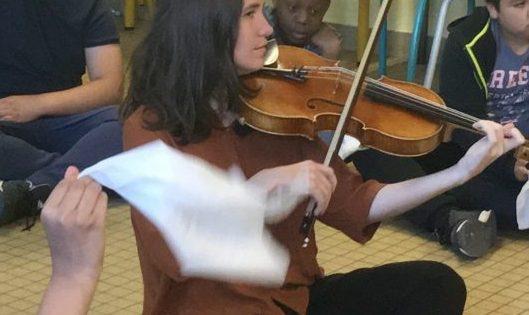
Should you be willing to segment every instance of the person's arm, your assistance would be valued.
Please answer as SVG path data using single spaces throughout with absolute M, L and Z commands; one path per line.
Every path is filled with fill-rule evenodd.
M 367 221 L 371 223 L 379 222 L 391 217 L 397 216 L 415 207 L 436 196 L 464 183 L 481 172 L 499 157 L 505 153 L 520 145 L 524 142 L 524 138 L 518 130 L 511 125 L 503 126 L 490 121 L 480 121 L 475 126 L 486 133 L 487 135 L 472 146 L 456 165 L 434 174 L 398 183 L 387 185 L 380 190 L 373 201 Z
M 99 107 L 118 104 L 121 100 L 123 89 L 123 69 L 121 51 L 119 44 L 110 44 L 89 48 L 85 48 L 85 54 L 87 65 L 87 71 L 90 81 L 82 85 L 75 88 L 59 92 L 42 94 L 42 102 L 44 109 L 44 114 L 49 115 L 64 115 L 84 112 Z
M 85 54 L 88 74 L 90 79 L 87 83 L 67 90 L 31 95 L 17 95 L 0 99 L 0 120 L 10 121 L 20 123 L 32 121 L 44 116 L 68 115 L 85 112 L 99 107 L 116 104 L 120 102 L 123 90 L 123 67 L 120 46 L 116 44 L 109 44 L 100 46 L 85 48 Z
M 330 25 L 325 22 L 317 33 L 313 35 L 311 39 L 311 43 L 320 49 L 322 57 L 337 60 L 342 49 L 342 38 L 335 28 Z
M 107 206 L 107 197 L 98 184 L 87 178 L 77 179 L 79 171 L 71 166 L 66 172 L 65 179 L 58 184 L 49 197 L 43 209 L 41 216 L 47 236 L 51 254 L 52 264 L 52 273 L 49 284 L 44 294 L 38 314 L 42 315 L 53 314 L 64 314 L 75 315 L 87 314 L 90 306 L 102 268 L 104 251 L 104 229 Z

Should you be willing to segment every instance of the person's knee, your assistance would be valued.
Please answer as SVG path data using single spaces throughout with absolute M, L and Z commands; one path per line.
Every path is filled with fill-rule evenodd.
M 120 142 L 122 138 L 122 125 L 119 121 L 115 120 L 109 120 L 111 121 L 106 121 L 102 123 L 101 124 L 97 129 L 98 134 L 103 134 L 107 136 L 111 137 L 115 139 L 119 139 Z
M 467 289 L 464 281 L 462 277 L 453 269 L 447 265 L 439 262 L 435 262 L 431 261 L 428 269 L 430 269 L 430 274 L 435 278 L 427 281 L 433 281 L 438 284 L 441 294 L 445 294 L 453 296 L 454 299 L 458 299 L 462 301 L 463 304 L 466 299 Z

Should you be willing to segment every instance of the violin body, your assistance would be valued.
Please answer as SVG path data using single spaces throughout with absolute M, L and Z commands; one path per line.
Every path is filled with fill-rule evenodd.
M 252 90 L 258 91 L 255 95 L 244 99 L 244 105 L 241 112 L 246 124 L 258 130 L 272 134 L 298 136 L 302 136 L 312 139 L 316 138 L 319 131 L 335 129 L 351 86 L 352 78 L 340 72 L 317 72 L 309 73 L 305 81 L 288 80 L 282 77 L 259 73 L 251 74 L 244 78 L 244 83 Z M 404 156 L 418 156 L 433 151 L 444 138 L 445 124 L 437 119 L 428 118 L 411 110 L 376 100 L 362 92 L 357 102 L 353 107 L 351 116 L 345 132 L 359 140 L 361 144 L 393 155 Z M 326 59 L 300 48 L 287 46 L 280 46 L 278 66 L 282 68 L 293 68 L 305 65 L 320 67 L 332 67 L 336 65 L 335 61 Z M 445 106 L 443 100 L 432 91 L 416 84 L 394 80 L 383 77 L 377 81 L 428 99 L 439 106 Z

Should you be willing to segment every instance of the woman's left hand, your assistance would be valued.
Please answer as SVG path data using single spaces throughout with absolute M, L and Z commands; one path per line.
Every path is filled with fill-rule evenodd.
M 467 180 L 479 174 L 500 156 L 524 143 L 525 139 L 518 129 L 512 124 L 502 125 L 491 121 L 481 120 L 474 124 L 473 127 L 485 133 L 487 135 L 471 146 L 464 156 L 457 163 L 458 172 L 467 176 L 464 180 Z
M 45 204 L 41 214 L 41 219 L 44 225 L 50 248 L 52 261 L 53 277 L 61 277 L 70 280 L 75 277 L 97 281 L 102 268 L 104 252 L 104 235 L 105 219 L 107 208 L 107 196 L 99 184 L 88 178 L 77 179 L 79 172 L 75 167 L 69 167 L 64 178 L 54 189 Z

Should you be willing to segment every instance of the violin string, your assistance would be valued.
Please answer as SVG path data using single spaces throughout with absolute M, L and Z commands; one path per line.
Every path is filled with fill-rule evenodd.
M 394 90 L 407 95 L 412 99 L 419 99 L 429 105 L 440 107 L 437 103 L 433 102 L 422 97 L 392 86 L 371 78 L 366 78 L 366 82 L 385 87 L 389 90 Z M 348 74 L 349 75 L 351 80 L 355 73 L 354 71 L 345 68 L 339 67 L 311 67 L 309 66 L 304 68 L 310 72 L 313 71 L 317 71 L 327 73 L 336 73 L 336 72 Z M 472 116 L 449 107 L 442 107 L 445 111 L 449 111 L 452 115 L 463 116 L 471 120 L 477 121 L 477 119 Z M 349 78 L 344 78 L 344 80 L 348 80 Z
M 382 91 L 390 96 L 413 103 L 415 103 L 423 107 L 429 111 L 433 114 L 439 115 L 443 117 L 449 118 L 453 118 L 472 124 L 476 122 L 477 120 L 473 118 L 467 117 L 469 116 L 457 115 L 459 114 L 452 111 L 448 111 L 443 107 L 436 105 L 432 105 L 426 102 L 422 102 L 422 101 L 409 96 L 409 95 L 399 93 L 393 90 L 388 90 L 383 87 L 380 87 Z
M 412 94 L 408 95 L 399 93 L 399 89 L 390 88 L 389 90 L 385 85 L 366 83 L 365 90 L 370 92 L 381 98 L 388 102 L 393 103 L 398 102 L 396 104 L 417 112 L 430 115 L 461 126 L 466 127 L 471 129 L 472 124 L 477 121 L 471 116 L 466 117 L 463 115 L 459 115 L 457 111 L 454 113 L 449 110 L 445 110 L 446 108 L 434 103 L 434 105 L 427 102 L 423 102 Z M 330 77 L 327 75 L 307 75 L 306 78 L 316 78 L 322 80 L 336 80 L 337 76 Z M 379 88 L 379 90 L 373 91 L 374 87 Z M 379 81 L 373 80 L 369 80 L 374 83 Z M 327 74 L 329 72 L 323 72 L 323 74 Z M 342 80 L 339 77 L 338 80 Z
M 450 107 L 442 106 L 436 103 L 402 90 L 397 88 L 397 89 L 390 86 L 389 87 L 385 84 L 376 84 L 385 90 L 399 96 L 407 98 L 410 101 L 416 102 L 424 106 L 428 107 L 432 110 L 438 113 L 446 113 L 447 115 L 465 119 L 471 122 L 476 122 L 477 120 L 475 117 L 451 108 Z
M 467 121 L 461 120 L 457 117 L 450 116 L 437 113 L 430 110 L 430 108 L 419 105 L 413 102 L 409 102 L 409 100 L 405 98 L 400 98 L 390 95 L 385 91 L 381 91 L 377 89 L 370 89 L 366 90 L 369 94 L 371 96 L 395 103 L 400 106 L 417 111 L 420 113 L 432 116 L 432 115 L 437 118 L 443 118 L 448 121 L 452 123 L 456 123 L 456 124 L 465 126 L 469 123 Z
M 440 108 L 439 104 L 436 103 L 422 97 L 392 86 L 379 81 L 374 79 L 369 78 L 366 82 L 376 85 L 385 87 L 389 90 L 393 90 L 401 94 L 408 95 L 412 99 L 418 99 L 431 106 L 435 106 L 436 108 Z M 472 116 L 449 107 L 441 107 L 445 111 L 451 112 L 451 115 L 462 116 L 466 118 L 475 122 L 479 120 Z M 353 76 L 355 75 L 355 72 L 347 69 L 342 68 L 338 71 L 348 73 Z
M 470 128 L 477 120 L 471 116 L 459 115 L 459 111 L 455 111 L 446 110 L 446 108 L 438 105 L 433 105 L 427 102 L 421 103 L 420 101 L 418 105 L 411 107 L 410 103 L 417 103 L 417 99 L 413 96 L 399 95 L 399 93 L 395 93 L 392 89 L 385 89 L 382 87 L 383 92 L 377 94 L 391 95 L 391 98 L 386 97 L 385 101 L 391 102 L 395 102 L 400 96 L 400 101 L 398 104 L 423 113 L 426 111 L 428 114 L 433 115 L 438 118 L 442 118 L 452 123 Z M 332 78 L 320 76 L 311 76 L 311 78 L 317 78 L 329 80 L 332 80 Z
M 467 117 L 467 116 L 458 115 L 458 113 L 454 113 L 453 111 L 447 111 L 446 112 L 445 107 L 436 106 L 436 105 L 433 106 L 427 103 L 421 102 L 409 97 L 405 95 L 398 95 L 398 98 L 399 97 L 406 100 L 410 102 L 415 102 L 423 107 L 428 109 L 428 110 L 434 114 L 436 114 L 446 118 L 451 118 L 456 119 L 456 120 L 465 122 L 466 124 L 471 126 L 473 124 L 477 121 L 476 119 Z
M 448 111 L 444 111 L 442 107 L 436 105 L 432 106 L 426 103 L 423 103 L 412 98 L 407 95 L 402 95 L 392 90 L 388 90 L 383 87 L 370 85 L 369 90 L 378 89 L 380 94 L 387 96 L 389 100 L 393 99 L 398 100 L 402 102 L 408 102 L 411 104 L 413 104 L 416 109 L 424 111 L 428 113 L 442 118 L 449 119 L 449 121 L 454 119 L 458 122 L 464 122 L 464 126 L 472 125 L 476 120 L 474 119 L 468 119 L 468 117 L 458 116 L 460 115 L 454 115 Z
M 449 107 L 441 106 L 438 104 L 422 97 L 394 87 L 371 78 L 366 78 L 366 82 L 370 84 L 384 88 L 385 90 L 394 92 L 407 97 L 409 101 L 419 101 L 421 105 L 431 107 L 431 109 L 438 113 L 445 112 L 451 117 L 455 116 L 463 118 L 467 120 L 472 123 L 477 122 L 478 119 L 472 116 L 462 112 L 456 110 Z M 322 72 L 325 74 L 330 73 L 334 73 L 338 72 L 347 74 L 351 76 L 355 74 L 355 72 L 350 70 L 338 67 L 305 67 L 304 69 L 311 73 L 318 72 Z M 307 78 L 332 79 L 325 76 L 325 77 L 310 75 L 306 75 Z M 350 78 L 341 76 L 340 81 L 344 81 L 349 82 Z
M 473 121 L 469 121 L 463 118 L 457 116 L 453 116 L 442 111 L 438 111 L 436 108 L 432 108 L 423 104 L 418 103 L 405 97 L 401 97 L 400 95 L 391 95 L 387 91 L 381 90 L 375 87 L 368 87 L 366 90 L 370 96 L 394 103 L 405 108 L 411 109 L 420 113 L 435 117 L 436 118 L 440 118 L 451 123 L 467 128 L 471 128 Z
M 436 105 L 433 105 L 427 102 L 418 102 L 417 98 L 412 93 L 412 96 L 402 95 L 393 91 L 396 89 L 385 89 L 382 85 L 381 89 L 384 91 L 377 93 L 380 97 L 385 95 L 390 97 L 385 97 L 385 101 L 394 103 L 395 101 L 399 100 L 398 105 L 406 107 L 413 110 L 433 115 L 438 118 L 441 118 L 455 124 L 471 128 L 472 124 L 478 120 L 468 115 L 459 115 L 458 111 L 445 110 L 448 108 L 432 103 Z M 327 76 L 308 76 L 308 78 L 315 78 L 327 80 L 335 80 Z M 410 106 L 414 103 L 419 103 L 418 105 Z M 377 86 L 379 85 L 374 85 L 368 84 L 372 86 Z
M 422 97 L 392 86 L 371 78 L 366 78 L 366 82 L 374 84 L 374 85 L 386 87 L 389 90 L 394 90 L 402 94 L 407 95 L 412 99 L 418 99 L 429 105 L 440 107 L 439 104 L 426 99 Z M 315 67 L 319 70 L 325 72 L 344 72 L 354 77 L 355 72 L 350 70 L 338 67 Z M 471 120 L 478 121 L 475 117 L 448 107 L 441 107 L 446 111 L 450 111 L 452 115 L 463 116 Z

